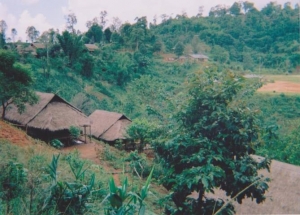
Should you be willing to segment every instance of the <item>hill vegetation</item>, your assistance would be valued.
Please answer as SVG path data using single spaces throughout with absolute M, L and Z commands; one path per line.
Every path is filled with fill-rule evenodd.
M 218 5 L 210 9 L 209 16 L 203 17 L 201 9 L 195 17 L 189 17 L 184 13 L 172 17 L 164 14 L 159 25 L 155 19 L 150 24 L 146 17 L 137 17 L 134 23 L 120 23 L 116 17 L 110 27 L 106 26 L 107 11 L 102 11 L 99 16 L 87 22 L 87 32 L 76 31 L 76 14 L 69 14 L 66 19 L 67 30 L 60 32 L 50 29 L 40 35 L 33 25 L 26 30 L 32 44 L 10 41 L 6 34 L 5 21 L 1 20 L 0 45 L 0 83 L 1 100 L 3 108 L 7 106 L 10 98 L 20 101 L 20 112 L 24 101 L 36 102 L 35 98 L 30 94 L 33 90 L 56 93 L 69 101 L 88 115 L 97 109 L 121 112 L 133 119 L 134 123 L 128 132 L 145 143 L 151 143 L 155 150 L 157 166 L 168 171 L 164 178 L 157 177 L 154 170 L 154 178 L 161 181 L 167 189 L 173 191 L 166 200 L 166 213 L 175 214 L 195 214 L 197 210 L 206 213 L 213 213 L 221 208 L 228 214 L 234 212 L 233 206 L 224 202 L 205 198 L 205 192 L 212 192 L 215 187 L 221 187 L 232 199 L 244 188 L 251 185 L 251 189 L 246 190 L 236 199 L 241 204 L 243 197 L 253 197 L 260 203 L 265 199 L 264 194 L 268 187 L 267 181 L 256 174 L 258 170 L 269 167 L 269 159 L 257 163 L 250 155 L 256 153 L 264 156 L 299 165 L 299 139 L 298 130 L 300 108 L 298 95 L 254 93 L 262 84 L 260 77 L 264 74 L 282 74 L 287 75 L 299 72 L 300 53 L 299 4 L 294 7 L 288 2 L 282 6 L 271 2 L 258 11 L 251 2 L 236 2 L 230 7 Z M 63 184 L 56 182 L 55 170 L 59 157 L 53 157 L 52 163 L 48 166 L 49 176 L 47 183 L 49 190 L 55 189 L 52 194 L 57 195 L 65 189 L 80 191 L 86 186 L 85 194 L 90 195 L 89 187 L 95 184 L 93 173 L 87 171 L 86 179 L 75 174 L 74 184 L 70 185 L 67 178 Z M 64 201 L 54 196 L 51 201 L 44 196 L 40 197 L 50 205 L 41 208 L 49 213 L 54 210 L 61 212 L 69 208 L 55 208 Z M 3 168 L 8 165 L 12 175 L 17 168 L 25 173 L 23 164 L 8 162 L 13 159 L 4 157 L 0 162 Z M 22 198 L 16 198 L 18 191 L 14 190 L 5 200 L 7 214 L 11 211 L 10 205 L 17 199 L 22 205 Z M 112 207 L 105 214 L 114 214 L 116 209 L 133 211 L 142 210 L 142 201 L 139 209 L 116 206 L 111 201 Z M 190 58 L 189 54 L 201 54 L 209 57 L 208 61 L 200 61 Z M 199 197 L 192 201 L 187 199 L 190 191 L 199 191 Z M 34 170 L 34 174 L 42 174 L 39 169 L 48 165 L 50 160 L 45 161 Z M 27 89 L 26 98 L 18 90 L 11 91 L 10 84 L 15 84 L 20 91 Z M 240 76 L 249 73 L 258 74 L 258 78 L 245 79 Z M 73 172 L 76 158 L 61 158 L 71 163 L 70 167 Z M 10 72 L 19 72 L 21 78 L 14 80 L 10 77 Z M 112 180 L 110 183 L 111 195 L 117 192 Z M 31 209 L 37 211 L 42 202 L 35 202 Z M 86 210 L 83 204 L 81 208 L 72 208 L 79 214 Z M 39 188 L 44 191 L 46 184 L 38 184 Z M 96 47 L 91 50 L 85 44 L 92 44 Z M 76 167 L 79 172 L 81 163 L 76 163 Z M 26 195 L 31 192 L 42 193 L 28 189 Z M 35 156 L 23 162 L 30 162 Z M 191 179 L 187 184 L 186 177 Z M 131 160 L 137 158 L 133 154 Z

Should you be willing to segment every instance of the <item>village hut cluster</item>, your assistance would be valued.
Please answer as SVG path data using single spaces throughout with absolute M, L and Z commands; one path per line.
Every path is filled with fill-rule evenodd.
M 70 127 L 76 127 L 80 129 L 83 138 L 79 138 L 86 143 L 88 140 L 87 136 L 91 137 L 91 135 L 98 139 L 112 144 L 118 140 L 127 140 L 126 129 L 132 121 L 123 114 L 101 110 L 97 110 L 88 117 L 80 110 L 56 94 L 48 93 L 36 92 L 39 99 L 37 104 L 32 105 L 26 104 L 24 113 L 19 113 L 17 107 L 13 104 L 8 107 L 5 114 L 5 120 L 17 125 L 26 130 L 27 134 L 35 138 L 48 142 L 54 139 L 57 139 L 69 146 L 72 142 L 72 138 L 70 134 Z

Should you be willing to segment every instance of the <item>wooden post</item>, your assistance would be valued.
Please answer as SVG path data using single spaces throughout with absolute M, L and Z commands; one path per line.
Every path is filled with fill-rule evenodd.
M 86 125 L 84 125 L 84 131 L 85 141 L 85 145 L 87 143 L 86 140 Z
M 91 128 L 91 125 L 89 126 L 90 130 L 90 144 L 92 141 Z

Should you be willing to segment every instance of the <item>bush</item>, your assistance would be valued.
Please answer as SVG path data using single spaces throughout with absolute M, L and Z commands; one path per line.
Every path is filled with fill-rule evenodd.
M 69 129 L 70 134 L 73 139 L 75 139 L 79 138 L 81 130 L 80 128 L 73 126 L 72 125 Z
M 60 141 L 57 139 L 53 139 L 50 143 L 50 145 L 58 149 L 62 148 L 63 146 L 64 148 L 64 144 Z

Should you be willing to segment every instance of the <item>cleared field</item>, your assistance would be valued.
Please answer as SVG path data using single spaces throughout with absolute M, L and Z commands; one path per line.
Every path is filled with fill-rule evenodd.
M 300 83 L 300 75 L 263 75 L 263 79 L 265 79 L 269 81 L 283 81 L 296 83 Z
M 298 75 L 266 75 L 262 78 L 265 79 L 267 83 L 261 87 L 258 91 L 259 92 L 268 92 L 289 93 L 296 94 L 300 93 L 300 76 Z

